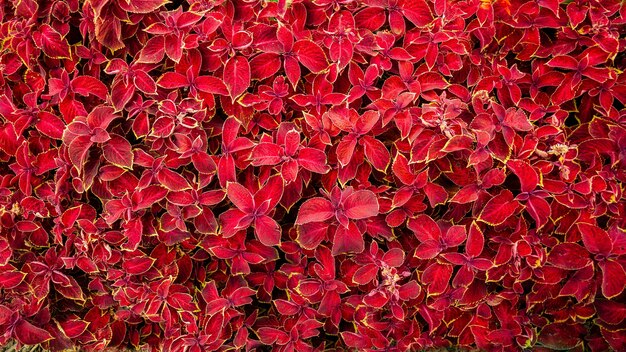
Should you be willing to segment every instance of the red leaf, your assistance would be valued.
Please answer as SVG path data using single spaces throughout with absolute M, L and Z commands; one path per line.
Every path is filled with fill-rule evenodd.
M 104 100 L 106 99 L 108 91 L 107 87 L 99 80 L 93 77 L 89 76 L 78 76 L 72 80 L 71 85 L 73 90 L 77 93 L 84 96 L 88 96 L 90 94 L 94 95 Z
M 175 62 L 179 63 L 183 55 L 183 49 L 184 43 L 182 37 L 170 35 L 166 38 L 165 43 L 165 52 L 167 56 Z
M 269 77 L 273 76 L 279 71 L 281 67 L 281 63 L 280 58 L 278 54 L 270 53 L 261 53 L 251 59 L 250 63 L 251 71 L 251 79 L 263 80 Z
M 462 150 L 471 150 L 472 145 L 473 141 L 470 136 L 460 135 L 455 135 L 447 142 L 443 149 L 444 152 L 448 153 L 457 151 Z
M 164 168 L 157 173 L 157 178 L 162 185 L 171 191 L 181 191 L 190 188 L 189 184 L 185 178 L 179 174 L 167 168 Z
M 554 247 L 550 253 L 547 261 L 556 267 L 568 270 L 578 270 L 583 268 L 590 264 L 591 262 L 589 255 L 586 249 L 579 245 L 574 243 L 562 243 Z
M 133 275 L 137 275 L 142 274 L 149 270 L 155 262 L 157 260 L 153 258 L 143 257 L 136 257 L 131 259 L 125 260 L 122 264 L 122 266 L 127 273 Z
M 230 96 L 233 101 L 247 90 L 250 85 L 251 77 L 251 70 L 250 65 L 246 58 L 242 56 L 236 56 L 229 59 L 226 63 L 224 67 L 223 79 Z
M 365 155 L 370 162 L 378 171 L 385 172 L 386 169 L 390 161 L 390 153 L 382 142 L 376 139 L 369 136 L 367 136 L 362 139 Z
M 108 48 L 112 51 L 118 50 L 124 47 L 124 43 L 121 40 L 121 22 L 118 18 L 113 15 L 103 17 L 99 17 L 95 19 L 96 39 L 103 45 Z
M 229 94 L 227 88 L 222 80 L 215 77 L 209 76 L 201 76 L 196 78 L 195 82 L 194 82 L 197 89 L 203 92 L 214 94 L 225 95 Z
M 484 246 L 485 241 L 484 236 L 482 232 L 478 227 L 478 225 L 474 222 L 470 227 L 467 239 L 466 246 L 466 251 L 467 255 L 473 258 L 478 257 L 482 253 Z
M 137 88 L 146 94 L 150 95 L 152 94 L 156 94 L 157 86 L 153 78 L 149 74 L 145 72 L 140 70 L 136 70 L 135 75 L 134 82 Z
M 114 107 L 116 111 L 120 111 L 126 106 L 133 96 L 135 92 L 135 87 L 130 84 L 126 85 L 122 80 L 114 84 L 111 90 L 111 99 Z
M 62 119 L 50 113 L 41 111 L 38 115 L 38 120 L 36 124 L 37 130 L 49 137 L 56 139 L 61 139 L 66 126 Z
M 612 325 L 617 325 L 623 322 L 626 318 L 626 304 L 618 302 L 606 300 L 595 300 L 594 305 L 598 314 L 598 316 L 602 321 Z
M 421 92 L 427 92 L 436 89 L 443 89 L 449 86 L 449 84 L 439 73 L 435 72 L 425 72 L 418 77 L 420 84 Z
M 406 301 L 408 300 L 417 298 L 420 294 L 421 292 L 421 288 L 417 281 L 413 280 L 405 284 L 400 287 L 399 291 L 399 295 L 400 299 Z
M 520 204 L 512 198 L 513 196 L 511 192 L 507 190 L 502 190 L 499 194 L 488 201 L 483 208 L 483 209 L 478 218 L 481 221 L 493 226 L 501 224 L 514 214 Z
M 428 198 L 430 204 L 433 208 L 440 204 L 445 204 L 448 198 L 448 193 L 444 187 L 438 184 L 431 183 L 427 183 L 424 188 L 424 192 Z
M 296 240 L 299 245 L 303 248 L 307 249 L 312 250 L 318 247 L 322 241 L 326 239 L 329 225 L 325 223 L 316 222 L 318 223 L 310 223 L 304 224 L 300 227 L 298 227 L 298 236 Z
M 421 214 L 416 217 L 408 221 L 408 227 L 414 234 L 420 242 L 425 242 L 431 240 L 439 241 L 442 235 L 441 230 L 436 222 L 429 216 L 424 214 Z
M 329 200 L 320 197 L 316 198 L 313 198 L 306 201 L 301 205 L 298 214 L 297 219 L 295 223 L 298 225 L 314 222 L 320 222 L 325 221 L 331 218 L 335 215 L 335 211 L 330 201 Z
M 19 319 L 15 326 L 15 336 L 20 343 L 27 345 L 34 345 L 42 343 L 53 339 L 53 336 L 49 332 L 45 330 L 35 326 L 29 322 L 23 319 Z
M 159 7 L 163 6 L 169 2 L 168 0 L 132 0 L 120 2 L 119 6 L 125 11 L 132 13 L 138 13 L 145 14 L 153 12 L 159 8 Z
M 332 253 L 334 256 L 345 253 L 360 253 L 364 251 L 365 245 L 364 241 L 363 236 L 357 227 L 355 223 L 350 222 L 347 228 L 340 226 L 337 228 L 333 242 Z
M 379 206 L 377 198 L 375 194 L 368 190 L 359 190 L 349 195 L 343 202 L 345 214 L 351 219 L 363 219 L 378 215 L 379 210 Z
M 157 185 L 151 185 L 135 193 L 138 196 L 133 196 L 133 200 L 137 200 L 133 209 L 134 211 L 144 209 L 149 207 L 157 203 L 161 200 L 165 198 L 168 192 L 167 188 Z
M 293 47 L 293 51 L 296 55 L 300 63 L 312 72 L 314 73 L 318 73 L 324 70 L 328 67 L 328 62 L 326 56 L 320 46 L 313 42 L 309 40 L 300 40 L 295 42 Z
M 282 345 L 286 345 L 290 338 L 288 334 L 278 329 L 267 327 L 262 327 L 257 330 L 257 334 L 259 337 L 260 341 L 267 345 L 271 345 L 275 344 Z
M 585 223 L 578 223 L 577 225 L 580 232 L 582 236 L 583 241 L 587 250 L 594 254 L 600 254 L 604 256 L 609 256 L 613 248 L 612 242 L 607 232 L 597 226 Z
M 378 267 L 374 264 L 368 264 L 361 267 L 355 271 L 351 281 L 360 285 L 364 285 L 372 281 L 378 274 Z
M 229 182 L 226 188 L 226 193 L 230 201 L 239 209 L 246 213 L 250 214 L 254 212 L 255 208 L 253 197 L 249 190 L 240 184 L 239 183 Z
M 421 278 L 423 283 L 428 285 L 428 295 L 438 295 L 444 292 L 448 287 L 451 276 L 453 270 L 453 266 L 449 264 L 443 264 L 435 262 L 427 267 L 424 271 Z
M 137 60 L 138 63 L 157 63 L 164 59 L 165 51 L 165 41 L 164 36 L 156 36 L 149 39 L 144 45 L 142 49 L 139 54 L 139 58 Z
M 312 172 L 323 174 L 327 173 L 329 171 L 330 167 L 326 164 L 327 162 L 326 154 L 322 151 L 318 149 L 305 147 L 300 150 L 297 158 L 299 165 L 308 170 Z
M 414 255 L 416 257 L 423 260 L 426 260 L 434 258 L 440 253 L 441 253 L 442 249 L 439 242 L 434 240 L 428 240 L 420 243 L 415 250 Z
M 357 139 L 353 136 L 349 135 L 341 140 L 338 144 L 336 150 L 337 158 L 340 163 L 344 167 L 349 164 L 353 157 L 355 148 L 357 144 Z
M 365 336 L 360 335 L 349 331 L 340 332 L 341 337 L 345 344 L 350 347 L 364 350 L 370 346 L 371 346 L 371 341 Z
M 253 149 L 251 157 L 253 166 L 274 165 L 279 164 L 282 160 L 282 156 L 284 155 L 284 151 L 282 147 L 277 145 L 273 143 L 260 143 Z
M 284 183 L 282 178 L 279 174 L 269 178 L 266 182 L 261 188 L 254 196 L 254 201 L 257 207 L 261 207 L 265 203 L 267 206 L 266 213 L 272 209 L 277 205 L 281 198 L 283 194 L 284 188 Z
M 582 342 L 580 336 L 583 336 L 586 330 L 581 326 L 577 330 L 575 326 L 564 323 L 552 323 L 543 327 L 538 337 L 538 341 L 541 345 L 553 350 L 571 350 L 573 349 Z
M 59 293 L 64 297 L 68 299 L 80 301 L 84 301 L 85 299 L 81 288 L 77 281 L 72 277 L 66 277 L 62 279 L 69 281 L 66 283 L 54 283 L 55 290 Z M 54 273 L 53 275 L 53 282 L 54 280 Z
M 62 330 L 68 338 L 73 339 L 78 337 L 84 333 L 88 327 L 88 323 L 84 321 L 76 320 L 71 320 L 67 321 L 58 322 Z
M 130 143 L 124 138 L 120 136 L 115 134 L 111 134 L 111 139 L 102 146 L 104 158 L 112 164 L 118 166 L 131 169 L 133 165 L 134 156 L 132 152 Z
M 402 10 L 402 12 L 406 18 L 418 27 L 425 27 L 433 20 L 433 16 L 430 8 L 428 4 L 425 0 L 399 0 L 399 6 Z
M 603 295 L 609 299 L 619 296 L 623 292 L 626 287 L 626 271 L 622 265 L 618 261 L 609 259 L 600 262 L 599 265 L 602 271 L 602 284 L 601 286 Z
M 26 275 L 25 273 L 14 271 L 10 271 L 6 272 L 0 273 L 0 288 L 5 289 L 11 289 L 16 287 L 22 282 Z
M 33 38 L 37 46 L 43 51 L 46 56 L 57 59 L 69 59 L 71 56 L 69 44 L 56 30 L 47 24 L 44 24 L 39 27 L 39 30 L 33 33 Z
M 547 65 L 551 67 L 560 68 L 570 70 L 577 70 L 578 68 L 578 61 L 575 59 L 569 56 L 562 55 L 560 56 L 555 56 L 549 60 L 546 64 Z
M 538 229 L 547 223 L 550 218 L 551 212 L 550 204 L 544 199 L 535 195 L 531 195 L 528 200 L 526 204 L 526 211 L 532 216 L 535 221 Z
M 73 140 L 70 144 L 68 149 L 69 153 L 70 160 L 74 166 L 81 170 L 85 161 L 87 154 L 93 143 L 90 136 L 79 136 Z
M 167 72 L 158 79 L 157 84 L 159 86 L 168 89 L 172 89 L 184 87 L 187 87 L 189 84 L 187 77 L 179 73 L 175 72 Z
M 392 248 L 383 255 L 382 261 L 386 263 L 388 265 L 392 267 L 398 267 L 402 265 L 405 259 L 405 253 L 402 249 L 398 248 Z
M 264 215 L 257 218 L 254 225 L 256 234 L 258 238 L 261 243 L 267 246 L 274 246 L 280 244 L 281 232 L 281 228 L 275 220 L 268 216 Z
M 471 184 L 464 187 L 457 192 L 452 198 L 449 202 L 464 204 L 473 202 L 478 199 L 478 193 L 479 189 L 477 185 Z

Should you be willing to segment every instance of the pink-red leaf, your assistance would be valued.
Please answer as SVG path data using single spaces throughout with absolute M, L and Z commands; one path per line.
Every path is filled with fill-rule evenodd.
M 359 190 L 349 195 L 343 202 L 345 214 L 351 219 L 363 219 L 378 215 L 379 209 L 379 204 L 375 194 L 368 190 Z
M 104 144 L 102 148 L 105 159 L 114 165 L 126 168 L 132 168 L 133 164 L 134 156 L 132 152 L 130 143 L 124 138 L 116 134 L 112 134 L 111 139 Z
M 329 219 L 335 215 L 335 210 L 332 205 L 331 202 L 326 199 L 318 197 L 310 199 L 304 202 L 300 207 L 296 221 L 296 225 L 300 225 L 313 222 L 320 222 L 325 221 Z
M 37 46 L 43 51 L 46 56 L 56 59 L 68 59 L 71 57 L 70 48 L 68 42 L 63 38 L 59 32 L 58 32 L 48 24 L 44 24 L 39 27 L 39 30 L 34 32 L 33 38 Z
M 321 47 L 315 43 L 309 40 L 301 40 L 294 43 L 293 50 L 301 64 L 314 73 L 318 73 L 324 70 L 328 67 L 328 62 L 325 54 Z
M 232 100 L 234 100 L 246 91 L 250 85 L 251 77 L 251 69 L 248 60 L 242 56 L 234 56 L 227 61 L 224 67 L 223 79 Z

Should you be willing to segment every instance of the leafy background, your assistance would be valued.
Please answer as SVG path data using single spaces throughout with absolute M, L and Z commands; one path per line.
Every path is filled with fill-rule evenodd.
M 277 0 L 127 0 L 0 0 L 0 335 L 0 342 L 8 347 L 37 346 L 48 349 L 255 350 L 429 350 L 448 349 L 500 351 L 523 350 L 621 351 L 626 349 L 626 245 L 623 185 L 626 180 L 626 54 L 626 2 L 617 0 Z

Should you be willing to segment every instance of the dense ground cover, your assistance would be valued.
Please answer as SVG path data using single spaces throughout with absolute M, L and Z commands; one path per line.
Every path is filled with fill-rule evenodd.
M 523 350 L 626 351 L 626 203 L 623 193 L 626 180 L 626 2 L 617 0 L 175 0 L 2 0 L 0 10 L 0 342 L 53 349 L 146 349 L 170 351 L 247 350 L 270 351 L 373 350 L 402 351 L 453 347 L 491 351 Z

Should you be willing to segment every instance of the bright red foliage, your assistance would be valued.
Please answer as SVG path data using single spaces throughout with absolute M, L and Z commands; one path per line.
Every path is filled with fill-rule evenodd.
M 15 339 L 19 345 L 41 344 L 46 349 L 189 351 L 407 351 L 448 349 L 496 351 L 626 351 L 626 23 L 626 1 L 611 0 L 0 0 L 0 345 Z

